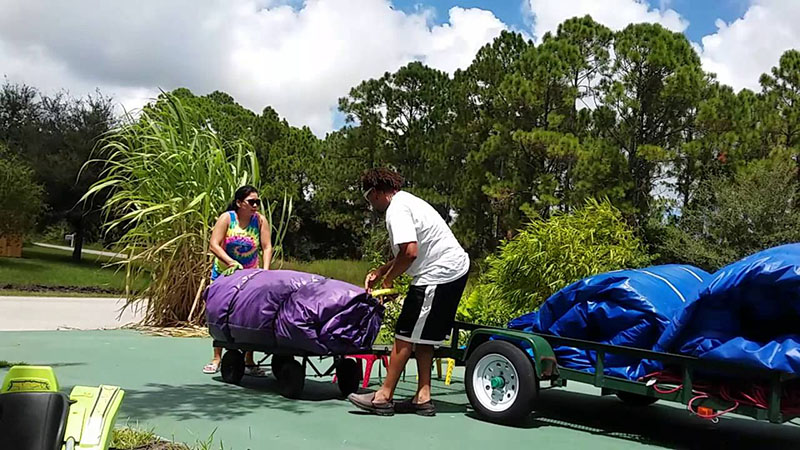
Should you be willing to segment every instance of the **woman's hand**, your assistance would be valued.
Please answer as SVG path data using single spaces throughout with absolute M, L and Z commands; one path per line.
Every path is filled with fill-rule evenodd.
M 228 268 L 223 271 L 222 274 L 227 276 L 233 274 L 236 270 L 243 269 L 243 267 L 240 263 L 236 261 L 231 261 L 233 262 L 228 265 Z

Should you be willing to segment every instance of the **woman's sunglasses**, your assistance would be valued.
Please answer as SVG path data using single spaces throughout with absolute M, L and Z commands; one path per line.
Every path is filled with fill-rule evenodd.
M 246 201 L 249 205 L 253 207 L 257 207 L 261 205 L 261 200 L 259 199 L 247 199 Z

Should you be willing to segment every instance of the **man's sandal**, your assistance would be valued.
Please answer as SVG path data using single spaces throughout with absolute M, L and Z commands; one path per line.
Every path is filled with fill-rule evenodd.
M 264 370 L 260 367 L 257 365 L 249 365 L 245 367 L 244 374 L 249 376 L 258 377 L 262 377 L 266 376 L 266 374 Z

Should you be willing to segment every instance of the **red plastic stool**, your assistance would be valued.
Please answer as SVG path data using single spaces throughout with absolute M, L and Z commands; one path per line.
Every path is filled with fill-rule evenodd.
M 379 359 L 381 360 L 383 367 L 388 369 L 389 361 L 388 356 L 384 355 L 379 356 L 374 354 L 362 354 L 358 355 L 348 355 L 347 358 L 352 358 L 357 360 L 360 367 L 365 368 L 364 373 L 362 387 L 364 388 L 368 387 L 372 368 L 375 362 Z M 334 374 L 333 382 L 335 383 L 338 380 Z M 362 361 L 366 362 L 366 367 L 363 366 Z M 379 367 L 379 373 L 380 371 L 380 365 Z

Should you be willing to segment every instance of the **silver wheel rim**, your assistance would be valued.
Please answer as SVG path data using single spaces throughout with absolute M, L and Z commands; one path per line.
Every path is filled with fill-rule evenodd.
M 518 398 L 518 387 L 519 376 L 513 364 L 505 357 L 499 354 L 494 353 L 485 355 L 477 362 L 472 378 L 473 392 L 478 402 L 486 409 L 493 412 L 503 412 L 510 408 Z

